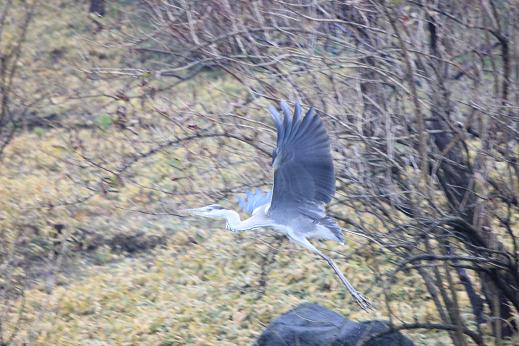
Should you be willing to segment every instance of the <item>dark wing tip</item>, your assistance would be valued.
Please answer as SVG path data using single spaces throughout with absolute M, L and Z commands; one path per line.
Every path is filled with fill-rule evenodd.
M 274 106 L 270 105 L 268 108 L 275 123 L 277 129 L 280 130 L 282 124 L 282 120 L 280 115 L 278 111 Z
M 300 103 L 298 102 L 295 103 L 294 114 L 294 123 L 299 123 L 301 120 L 302 108 Z
M 282 100 L 281 102 L 280 100 L 280 108 L 281 108 L 283 112 L 285 117 L 289 118 L 291 117 L 291 113 L 288 105 L 286 101 Z

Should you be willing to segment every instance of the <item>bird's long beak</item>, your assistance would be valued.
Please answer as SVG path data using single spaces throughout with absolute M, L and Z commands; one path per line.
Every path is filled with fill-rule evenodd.
M 188 209 L 183 209 L 179 211 L 183 214 L 190 215 L 202 216 L 202 209 L 204 208 L 192 208 Z

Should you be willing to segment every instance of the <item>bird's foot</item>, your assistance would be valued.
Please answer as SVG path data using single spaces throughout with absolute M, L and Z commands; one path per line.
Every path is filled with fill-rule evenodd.
M 373 305 L 367 298 L 357 291 L 352 292 L 353 299 L 355 299 L 357 303 L 362 309 L 366 311 L 370 310 L 374 310 L 374 306 Z

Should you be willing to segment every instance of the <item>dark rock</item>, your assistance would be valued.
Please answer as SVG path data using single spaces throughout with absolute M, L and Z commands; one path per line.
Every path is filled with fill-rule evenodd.
M 273 320 L 262 334 L 256 341 L 254 345 L 263 346 L 285 346 L 289 345 L 312 346 L 328 345 L 333 346 L 351 346 L 363 344 L 367 346 L 414 346 L 413 342 L 397 331 L 385 334 L 375 338 L 370 338 L 389 329 L 388 323 L 384 321 L 373 320 L 373 321 L 356 322 L 348 320 L 342 316 L 317 304 L 304 303 Z

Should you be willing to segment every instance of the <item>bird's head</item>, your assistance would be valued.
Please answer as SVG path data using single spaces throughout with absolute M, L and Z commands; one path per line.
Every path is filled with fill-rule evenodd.
M 199 208 L 188 209 L 184 210 L 191 215 L 200 216 L 208 218 L 219 219 L 225 219 L 229 211 L 229 210 L 219 205 L 215 204 L 212 204 L 207 206 Z

